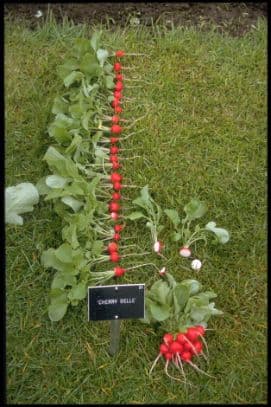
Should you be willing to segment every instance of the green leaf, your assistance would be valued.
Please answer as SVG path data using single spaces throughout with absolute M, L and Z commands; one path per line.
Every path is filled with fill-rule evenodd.
M 46 180 L 47 176 L 42 177 L 38 182 L 37 181 L 36 187 L 39 193 L 39 195 L 45 195 L 50 192 L 51 189 L 46 185 Z
M 170 308 L 167 304 L 161 305 L 159 305 L 155 303 L 151 303 L 150 306 L 150 312 L 153 318 L 158 321 L 163 321 L 170 317 Z
M 179 305 L 178 306 L 178 312 L 182 311 L 184 308 L 189 298 L 190 292 L 189 288 L 185 285 L 183 283 L 179 283 L 175 286 L 173 294 L 175 300 L 175 304 Z
M 190 279 L 186 279 L 181 282 L 182 285 L 186 286 L 189 290 L 189 296 L 197 294 L 202 288 L 202 284 L 200 283 L 196 280 Z
M 168 298 L 170 291 L 170 289 L 168 285 L 165 281 L 159 280 L 153 284 L 150 291 L 149 290 L 149 295 L 153 301 L 155 301 L 161 304 L 165 304 L 168 303 Z
M 101 66 L 103 67 L 105 62 L 109 55 L 109 52 L 107 50 L 99 48 L 100 49 L 98 49 L 96 54 L 98 59 Z
M 144 217 L 146 216 L 141 212 L 133 212 L 127 216 L 127 219 L 134 220 Z
M 78 62 L 75 60 L 77 59 L 71 58 L 73 59 L 66 60 L 64 64 L 60 65 L 57 69 L 59 77 L 63 80 L 73 71 L 77 70 L 79 67 Z
M 103 253 L 104 249 L 104 245 L 102 241 L 98 240 L 97 240 L 93 242 L 91 248 L 91 252 L 93 256 L 98 257 Z
M 216 227 L 216 223 L 213 221 L 212 221 L 208 223 L 207 224 L 205 227 L 206 230 L 213 232 L 216 236 L 219 242 L 220 243 L 224 244 L 228 242 L 230 238 L 229 234 L 227 230 L 222 228 L 218 228 Z
M 51 298 L 51 302 L 48 308 L 48 313 L 50 320 L 55 322 L 61 320 L 64 316 L 67 310 L 68 304 L 67 294 L 65 291 L 58 288 L 54 288 L 56 289 L 52 289 L 50 294 Z
M 67 184 L 68 180 L 68 179 L 58 175 L 54 174 L 53 175 L 47 176 L 45 181 L 47 186 L 51 188 L 62 188 Z
M 100 40 L 102 32 L 101 31 L 99 32 L 95 31 L 97 32 L 94 32 L 92 36 L 90 41 L 91 47 L 92 47 L 94 51 L 98 51 L 97 50 L 99 47 Z
M 181 240 L 182 236 L 181 233 L 177 232 L 173 232 L 172 236 L 172 240 L 176 242 L 177 241 Z
M 106 75 L 105 78 L 105 82 L 107 89 L 113 89 L 115 85 L 114 83 L 114 79 L 113 81 L 114 77 L 111 75 Z
M 76 38 L 74 42 L 73 50 L 75 54 L 78 58 L 80 58 L 88 52 L 91 52 L 91 49 L 89 40 L 84 38 Z
M 180 218 L 177 211 L 173 209 L 165 209 L 164 211 L 169 218 L 172 222 L 175 227 L 177 227 L 180 223 Z
M 66 243 L 63 243 L 59 248 L 55 250 L 55 255 L 57 259 L 64 263 L 71 263 L 73 262 L 72 255 L 72 249 L 70 245 Z
M 14 186 L 9 187 L 5 188 L 5 223 L 17 225 L 23 225 L 23 218 L 19 215 L 24 213 L 33 211 L 34 207 L 39 201 L 39 193 L 36 187 L 31 183 L 27 182 L 25 183 L 21 183 Z
M 72 159 L 68 157 L 66 157 L 59 153 L 54 147 L 50 146 L 47 150 L 43 158 L 47 163 L 52 171 L 58 173 L 59 175 L 64 177 L 79 178 L 79 174 L 76 166 Z
M 76 249 L 79 245 L 79 243 L 77 237 L 77 225 L 75 221 L 74 223 L 70 223 L 70 224 L 65 226 L 62 230 L 62 240 L 66 240 L 72 247 L 72 249 Z
M 84 203 L 75 199 L 71 196 L 64 196 L 66 197 L 62 197 L 61 200 L 62 202 L 72 208 L 74 212 L 78 212 L 78 211 L 84 204 Z
M 140 193 L 143 200 L 146 204 L 148 204 L 150 200 L 151 202 L 151 197 L 148 190 L 148 185 L 146 185 L 141 189 Z
M 207 208 L 206 204 L 198 200 L 193 198 L 186 206 L 185 204 L 184 210 L 186 213 L 189 220 L 193 220 L 201 217 L 207 212 Z
M 81 81 L 84 77 L 83 73 L 78 71 L 72 71 L 69 75 L 64 78 L 64 85 L 67 87 L 69 87 L 75 82 Z
M 74 286 L 76 283 L 76 277 L 67 273 L 58 271 L 58 272 L 55 273 L 51 286 L 52 289 L 57 288 L 63 289 L 67 286 Z
M 86 53 L 83 57 L 80 64 L 80 70 L 85 74 L 87 74 L 93 76 L 98 76 L 101 72 L 101 68 L 94 54 Z
M 87 293 L 87 289 L 86 284 L 85 282 L 80 282 L 80 283 L 73 287 L 72 288 L 70 291 L 68 295 L 68 298 L 72 301 L 77 300 L 81 300 L 85 298 Z
M 62 97 L 58 96 L 56 97 L 55 97 L 52 109 L 52 113 L 55 114 L 61 113 L 65 114 L 69 112 L 68 111 L 69 103 Z

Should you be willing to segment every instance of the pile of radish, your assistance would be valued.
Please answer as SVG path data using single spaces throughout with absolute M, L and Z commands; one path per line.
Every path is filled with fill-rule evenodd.
M 206 329 L 201 324 L 188 328 L 186 332 L 181 332 L 176 334 L 175 337 L 170 333 L 164 334 L 162 342 L 159 347 L 159 353 L 150 370 L 149 374 L 151 374 L 155 366 L 160 358 L 163 358 L 165 362 L 165 372 L 170 378 L 182 381 L 181 379 L 171 376 L 168 372 L 168 367 L 170 363 L 179 370 L 186 382 L 186 378 L 183 364 L 188 364 L 197 371 L 206 375 L 209 376 L 206 372 L 202 371 L 192 360 L 202 357 L 207 358 L 203 351 L 203 345 L 205 345 L 208 353 L 207 345 L 204 337 Z

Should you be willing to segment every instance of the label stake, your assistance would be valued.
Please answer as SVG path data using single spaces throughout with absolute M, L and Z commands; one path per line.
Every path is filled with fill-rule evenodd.
M 112 357 L 113 356 L 117 353 L 119 349 L 120 333 L 120 321 L 118 318 L 118 316 L 115 316 L 115 320 L 111 320 L 110 325 L 110 344 L 109 353 Z

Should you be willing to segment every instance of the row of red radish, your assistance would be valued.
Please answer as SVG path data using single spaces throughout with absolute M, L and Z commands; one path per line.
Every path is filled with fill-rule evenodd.
M 114 99 L 111 104 L 115 114 L 111 118 L 112 125 L 110 129 L 110 161 L 113 170 L 118 170 L 121 166 L 118 155 L 119 151 L 119 147 L 116 144 L 121 140 L 117 136 L 122 133 L 123 128 L 119 124 L 121 120 L 119 114 L 123 113 L 123 108 L 121 106 L 121 101 L 123 97 L 122 92 L 124 87 L 123 83 L 122 66 L 119 62 L 115 62 L 114 67 L 115 76 Z M 112 199 L 109 205 L 109 211 L 112 220 L 117 222 L 119 218 L 119 213 L 121 209 L 120 202 L 122 197 L 120 191 L 122 188 L 121 182 L 123 178 L 121 174 L 117 172 L 113 172 L 110 177 L 114 192 L 112 194 Z M 117 242 L 121 239 L 121 232 L 124 226 L 120 224 L 115 224 L 114 229 L 115 233 L 113 237 L 113 241 L 109 243 L 107 248 L 110 258 L 113 263 L 118 263 L 120 260 L 120 256 L 118 251 L 119 247 Z M 114 267 L 114 277 L 120 277 L 124 274 L 126 270 L 120 267 Z M 115 55 L 117 59 L 125 55 L 124 51 L 116 51 Z

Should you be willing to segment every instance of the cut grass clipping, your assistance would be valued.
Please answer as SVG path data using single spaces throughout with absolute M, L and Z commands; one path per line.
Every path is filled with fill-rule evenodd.
M 127 57 L 124 65 L 136 67 L 128 73 L 130 79 L 140 78 L 142 82 L 132 81 L 125 93 L 125 119 L 130 120 L 144 116 L 135 126 L 136 136 L 125 140 L 125 148 L 131 148 L 131 159 L 121 161 L 125 182 L 142 187 L 148 184 L 152 198 L 163 208 L 175 208 L 181 217 L 183 208 L 193 196 L 208 204 L 208 214 L 230 232 L 231 238 L 226 246 L 218 245 L 207 249 L 199 243 L 195 249 L 203 265 L 199 272 L 184 269 L 185 259 L 179 255 L 180 242 L 168 240 L 175 231 L 169 218 L 160 237 L 167 245 L 163 254 L 168 258 L 164 262 L 159 256 L 151 255 L 152 263 L 160 270 L 162 264 L 179 281 L 192 278 L 200 281 L 204 287 L 211 287 L 217 294 L 217 305 L 225 314 L 212 320 L 208 334 L 209 363 L 207 372 L 212 378 L 192 370 L 185 370 L 185 380 L 193 385 L 192 389 L 165 376 L 161 377 L 164 367 L 159 362 L 148 377 L 149 370 L 159 350 L 159 342 L 163 331 L 160 326 L 143 325 L 140 321 L 122 321 L 120 353 L 113 359 L 108 357 L 109 337 L 108 322 L 87 324 L 86 304 L 82 302 L 58 323 L 52 323 L 47 316 L 48 294 L 53 276 L 52 270 L 45 270 L 40 263 L 41 253 L 49 247 L 58 247 L 61 241 L 62 222 L 49 201 L 40 200 L 32 212 L 23 214 L 24 226 L 6 226 L 7 313 L 9 322 L 7 328 L 7 403 L 198 403 L 266 403 L 266 204 L 266 24 L 260 21 L 256 29 L 242 38 L 232 38 L 212 32 L 176 29 L 171 31 L 135 29 L 117 30 L 113 33 L 103 30 L 103 42 L 108 49 L 123 49 L 133 53 L 141 52 L 149 56 Z M 75 26 L 64 20 L 61 26 L 50 18 L 35 31 L 30 31 L 20 23 L 6 23 L 5 51 L 6 143 L 6 187 L 28 181 L 35 183 L 47 173 L 48 168 L 42 158 L 51 143 L 46 129 L 52 118 L 51 110 L 54 98 L 63 88 L 56 69 L 70 54 L 70 43 L 80 37 L 90 38 L 93 32 L 85 26 Z M 139 252 L 150 251 L 150 234 L 140 222 L 128 222 L 121 235 L 124 243 L 137 245 Z M 145 283 L 149 289 L 161 276 L 148 266 L 125 273 L 125 283 Z M 126 188 L 122 209 L 131 206 L 139 190 Z M 176 354 L 176 371 L 182 376 L 181 365 Z M 123 259 L 122 268 L 129 268 L 131 260 Z M 204 215 L 201 220 L 207 224 L 211 219 Z

